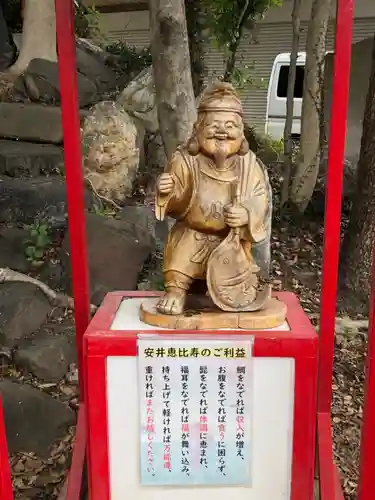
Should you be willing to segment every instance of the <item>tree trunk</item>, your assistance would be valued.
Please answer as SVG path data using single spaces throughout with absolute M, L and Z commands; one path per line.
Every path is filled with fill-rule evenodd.
M 292 31 L 293 35 L 292 42 L 292 47 L 290 59 L 290 66 L 288 78 L 287 101 L 286 119 L 284 133 L 284 176 L 281 195 L 281 208 L 286 204 L 289 198 L 289 189 L 293 164 L 293 157 L 292 159 L 293 149 L 292 130 L 294 110 L 294 92 L 296 77 L 297 62 L 300 36 L 300 13 L 302 0 L 294 0 L 292 16 Z
M 151 48 L 158 113 L 161 133 L 167 157 L 171 157 L 178 145 L 185 143 L 192 131 L 192 126 L 196 119 L 196 109 L 190 67 L 189 49 L 185 11 L 183 0 L 154 0 L 149 4 L 150 16 Z
M 307 38 L 305 75 L 303 96 L 300 151 L 291 188 L 290 197 L 303 213 L 312 197 L 318 175 L 320 164 L 322 138 L 324 134 L 323 127 L 323 114 L 324 110 L 323 101 L 324 73 L 324 65 L 326 46 L 326 39 L 330 12 L 332 0 L 314 0 L 313 2 Z
M 9 68 L 9 71 L 14 74 L 21 74 L 26 71 L 29 64 L 32 59 L 37 58 L 45 59 L 51 61 L 57 61 L 56 40 L 56 30 L 55 9 L 54 0 L 25 0 L 22 44 L 19 56 L 14 65 Z
M 204 84 L 204 73 L 205 69 L 204 60 L 203 41 L 201 19 L 201 0 L 185 0 L 186 15 L 188 35 L 191 66 L 191 72 L 195 97 L 199 96 L 202 92 Z
M 367 301 L 370 295 L 372 258 L 375 239 L 375 37 L 372 61 L 372 67 L 364 117 L 361 149 L 357 172 L 357 189 L 352 210 L 348 229 L 344 243 L 346 266 L 346 283 L 350 290 L 354 292 L 359 299 Z

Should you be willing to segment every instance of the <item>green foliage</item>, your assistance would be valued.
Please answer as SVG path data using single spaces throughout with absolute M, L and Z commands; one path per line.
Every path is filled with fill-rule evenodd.
M 99 23 L 100 13 L 93 7 L 86 7 L 82 5 L 79 1 L 74 1 L 75 15 L 75 26 L 76 36 L 83 38 L 87 38 L 91 40 L 96 44 L 101 45 L 104 39 L 99 27 Z
M 238 90 L 243 90 L 249 86 L 260 89 L 266 87 L 264 79 L 257 77 L 256 70 L 254 64 L 246 64 L 242 65 L 240 60 L 239 62 L 236 62 L 236 66 L 230 76 L 229 80 L 232 85 Z
M 241 34 L 241 28 L 250 26 L 261 18 L 269 8 L 282 5 L 282 0 L 203 0 L 202 2 L 207 14 L 204 18 L 205 20 L 205 27 L 209 29 L 210 33 L 216 40 L 220 48 L 230 50 L 231 46 Z
M 226 58 L 225 71 L 223 76 L 224 80 L 229 81 L 238 88 L 243 88 L 249 84 L 253 84 L 254 80 L 250 72 L 251 68 L 247 67 L 242 68 L 236 67 L 236 55 L 240 42 L 244 35 L 244 29 L 253 27 L 257 21 L 261 19 L 269 8 L 283 5 L 281 0 L 202 0 L 202 4 L 206 15 L 203 16 L 203 28 L 207 30 L 209 35 L 213 38 L 213 42 L 217 48 L 224 52 Z
M 139 49 L 129 46 L 123 41 L 116 41 L 106 46 L 105 49 L 108 52 L 118 57 L 117 62 L 118 64 L 124 72 L 139 72 L 152 63 L 151 53 L 149 48 Z
M 269 136 L 267 136 L 269 140 L 270 144 L 272 148 L 277 154 L 281 156 L 283 154 L 284 150 L 284 140 L 285 139 L 281 138 L 278 140 L 273 139 Z
M 117 214 L 113 207 L 109 207 L 105 206 L 103 202 L 100 199 L 99 201 L 94 203 L 92 209 L 92 213 L 96 214 L 94 215 L 99 215 L 107 217 L 113 217 Z
M 25 227 L 29 230 L 29 238 L 25 240 L 25 253 L 28 260 L 35 266 L 42 264 L 46 253 L 51 244 L 50 232 L 48 225 L 39 221 L 36 221 L 32 224 Z
M 249 144 L 251 150 L 255 152 L 260 159 L 268 166 L 275 162 L 279 162 L 283 155 L 284 147 L 284 142 L 282 137 L 280 140 L 275 140 L 270 136 L 266 134 L 259 133 L 252 127 L 246 124 L 244 130 L 245 136 Z

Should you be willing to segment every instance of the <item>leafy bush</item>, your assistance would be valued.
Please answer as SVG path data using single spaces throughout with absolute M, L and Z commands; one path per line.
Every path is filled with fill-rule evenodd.
M 38 266 L 42 264 L 47 251 L 51 244 L 50 231 L 48 225 L 44 223 L 39 221 L 35 221 L 32 225 L 26 226 L 29 231 L 29 238 L 25 242 L 25 253 L 27 258 L 33 266 Z
M 95 43 L 99 45 L 103 44 L 103 36 L 100 30 L 99 25 L 99 21 L 100 13 L 93 7 L 85 7 L 77 1 L 74 2 L 75 12 L 75 30 L 78 37 L 91 39 Z
M 244 130 L 245 136 L 249 144 L 251 150 L 268 166 L 271 164 L 279 162 L 282 156 L 284 147 L 283 140 L 277 141 L 273 139 L 269 136 L 265 134 L 258 133 L 254 128 L 246 124 Z
M 139 49 L 135 47 L 128 46 L 124 41 L 118 41 L 108 44 L 105 48 L 106 51 L 116 56 L 117 56 L 116 60 L 121 69 L 125 72 L 139 72 L 143 70 L 147 66 L 151 65 L 152 60 L 150 50 L 149 48 Z

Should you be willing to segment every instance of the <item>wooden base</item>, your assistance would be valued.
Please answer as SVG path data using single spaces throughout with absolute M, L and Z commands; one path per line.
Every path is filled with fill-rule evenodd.
M 283 324 L 286 318 L 287 308 L 285 304 L 276 298 L 271 298 L 262 310 L 248 313 L 225 312 L 216 308 L 210 304 L 202 304 L 191 302 L 187 304 L 187 308 L 183 314 L 179 315 L 168 315 L 157 312 L 156 306 L 159 298 L 154 299 L 148 299 L 143 302 L 140 308 L 140 318 L 143 322 L 153 326 L 161 328 L 190 330 L 221 329 L 241 329 L 258 330 L 275 328 Z

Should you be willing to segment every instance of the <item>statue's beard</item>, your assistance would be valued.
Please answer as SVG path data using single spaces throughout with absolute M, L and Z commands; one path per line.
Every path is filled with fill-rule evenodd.
M 237 145 L 236 141 L 221 141 L 213 138 L 211 139 L 206 139 L 201 145 L 202 151 L 211 156 L 214 160 L 217 168 L 220 169 L 224 168 L 224 164 L 229 157 L 237 153 L 239 149 L 239 145 Z
M 215 161 L 216 167 L 219 169 L 223 169 L 225 164 L 225 162 L 230 154 L 228 150 L 227 143 L 224 143 L 220 141 L 218 141 L 217 140 L 215 149 L 212 155 Z

